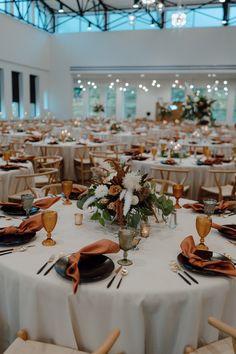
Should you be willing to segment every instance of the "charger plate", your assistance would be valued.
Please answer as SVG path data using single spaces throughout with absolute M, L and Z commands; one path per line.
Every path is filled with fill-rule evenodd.
M 104 255 L 94 255 L 90 256 L 81 256 L 79 263 L 80 279 L 80 283 L 85 283 L 94 282 L 102 280 L 106 278 L 111 274 L 115 267 L 113 261 L 108 257 Z M 67 276 L 66 271 L 69 264 L 69 260 L 70 254 L 62 257 L 56 262 L 55 267 L 56 272 L 61 276 L 66 279 L 71 280 L 71 278 Z
M 187 270 L 203 275 L 210 276 L 227 276 L 227 275 L 217 272 L 199 267 L 189 263 L 188 258 L 181 253 L 177 256 L 177 258 L 178 262 Z M 222 254 L 212 251 L 195 250 L 195 254 L 201 257 L 202 259 L 210 261 L 217 260 L 228 261 L 232 263 L 233 265 L 233 262 L 227 257 Z

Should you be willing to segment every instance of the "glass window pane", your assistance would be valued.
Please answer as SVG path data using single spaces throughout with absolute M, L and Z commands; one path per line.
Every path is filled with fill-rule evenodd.
M 223 12 L 222 7 L 208 7 L 210 8 L 205 7 L 194 11 L 194 26 L 192 27 L 220 27 L 222 26 L 222 22 Z
M 97 105 L 101 105 L 100 98 L 100 90 L 101 89 L 97 88 L 90 87 L 88 91 L 89 96 L 88 99 L 88 114 L 91 116 L 97 116 L 101 115 L 102 111 L 98 112 L 94 112 L 94 110 L 96 110 L 95 106 Z
M 172 86 L 171 91 L 171 101 L 174 102 L 184 102 L 185 100 L 185 90 L 181 88 L 173 88 Z
M 212 106 L 212 110 L 213 118 L 217 120 L 218 121 L 222 121 L 226 120 L 227 110 L 228 92 L 223 90 L 225 89 L 222 87 L 218 87 L 218 89 L 217 91 L 213 91 L 212 98 L 213 99 L 217 100 L 216 101 Z
M 106 93 L 106 106 L 105 111 L 106 117 L 115 117 L 116 113 L 116 89 L 114 88 L 109 88 L 108 86 Z
M 124 115 L 125 119 L 134 119 L 136 116 L 136 107 L 137 93 L 136 88 L 129 87 L 124 93 Z
M 83 90 L 79 87 L 74 87 L 73 94 L 73 104 L 72 102 L 73 108 L 73 116 L 76 117 L 82 117 L 83 115 L 84 107 Z

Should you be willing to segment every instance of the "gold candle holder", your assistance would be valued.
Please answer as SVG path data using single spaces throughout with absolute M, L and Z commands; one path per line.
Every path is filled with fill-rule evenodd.
M 83 221 L 83 214 L 81 213 L 76 213 L 75 215 L 74 213 L 75 219 L 75 225 L 82 225 Z
M 151 227 L 150 224 L 146 223 L 147 222 L 142 222 L 140 226 L 140 235 L 141 237 L 146 238 L 150 236 L 150 231 Z

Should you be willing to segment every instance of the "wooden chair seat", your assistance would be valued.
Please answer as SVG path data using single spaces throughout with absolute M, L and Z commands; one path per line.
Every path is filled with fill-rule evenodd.
M 191 352 L 191 354 L 234 354 L 231 337 L 229 337 L 215 342 L 213 342 L 205 346 L 195 350 L 196 351 Z
M 233 187 L 232 185 L 223 185 L 225 186 L 221 186 L 221 191 L 223 199 L 231 196 L 232 195 Z M 219 188 L 217 186 L 213 187 L 206 187 L 202 186 L 201 188 L 202 190 L 211 194 L 219 195 Z
M 18 337 L 3 354 L 108 354 L 111 349 L 118 338 L 120 334 L 120 329 L 114 329 L 107 337 L 103 344 L 96 350 L 92 352 L 88 352 L 80 351 L 79 350 L 61 346 L 36 341 L 28 340 L 28 334 L 26 330 L 20 330 L 18 333 Z

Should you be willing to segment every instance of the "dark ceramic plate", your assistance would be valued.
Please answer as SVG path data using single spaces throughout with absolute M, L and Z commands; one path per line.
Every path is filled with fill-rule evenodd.
M 18 216 L 26 216 L 26 213 L 23 207 L 10 206 L 6 205 L 7 206 L 2 206 L 1 209 L 3 212 L 9 215 Z M 32 207 L 30 213 L 30 215 L 33 215 L 37 213 L 40 209 L 41 208 L 36 207 Z
M 171 163 L 165 160 L 162 160 L 161 163 L 162 164 L 171 166 L 176 165 L 176 162 L 171 162 Z
M 178 262 L 187 270 L 203 275 L 212 276 L 225 276 L 224 274 L 210 270 L 205 269 L 197 266 L 195 266 L 189 263 L 188 258 L 181 253 L 177 256 L 177 258 Z M 203 259 L 211 261 L 216 260 L 231 261 L 230 259 L 223 255 L 212 251 L 208 251 L 196 250 L 194 254 L 198 255 Z
M 35 237 L 36 233 L 37 232 L 29 232 L 25 233 L 21 233 L 23 234 L 15 233 L 9 234 L 0 236 L 0 246 L 8 246 L 6 247 L 13 246 L 17 246 L 25 244 L 31 241 Z
M 148 159 L 148 157 L 142 156 L 141 156 L 135 156 L 131 158 L 133 159 L 131 160 L 144 161 Z
M 0 169 L 5 170 L 7 171 L 20 169 L 22 166 L 17 165 L 13 165 L 9 164 L 7 165 L 0 165 Z
M 85 256 L 81 257 L 79 264 L 80 276 L 80 283 L 86 283 L 98 281 L 102 280 L 106 278 L 111 274 L 114 269 L 114 264 L 112 260 L 108 257 L 104 255 L 95 255 L 91 256 Z M 71 280 L 66 274 L 66 270 L 69 264 L 68 260 L 70 255 L 61 257 L 56 263 L 55 269 L 58 274 L 64 278 Z
M 235 234 L 232 234 L 226 230 L 222 229 L 224 230 L 218 230 L 221 235 L 229 239 L 235 240 L 236 238 L 236 225 L 234 224 L 226 224 L 228 225 L 223 225 L 221 226 L 225 226 L 235 229 Z

